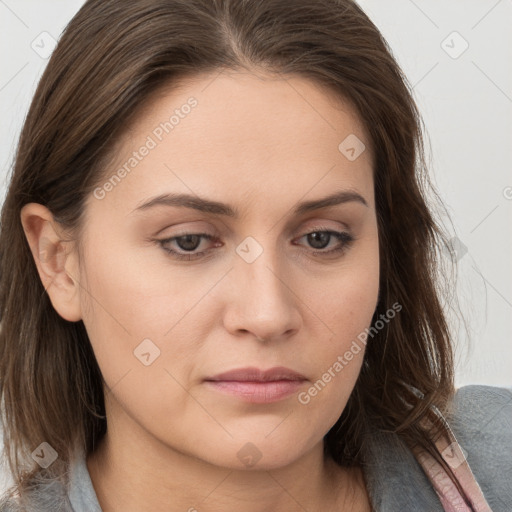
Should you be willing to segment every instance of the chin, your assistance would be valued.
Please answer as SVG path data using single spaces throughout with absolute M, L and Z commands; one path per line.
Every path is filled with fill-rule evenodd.
M 246 470 L 251 471 L 279 469 L 292 463 L 308 452 L 310 447 L 300 444 L 296 435 L 287 434 L 285 439 L 276 435 L 274 439 L 267 438 L 263 435 L 253 438 L 247 437 L 243 440 L 237 440 L 232 443 L 233 447 L 233 451 L 224 452 L 220 454 L 215 463 L 233 470 Z

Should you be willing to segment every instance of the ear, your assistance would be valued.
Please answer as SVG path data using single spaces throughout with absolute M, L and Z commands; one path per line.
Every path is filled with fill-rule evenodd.
M 79 287 L 79 268 L 77 256 L 73 250 L 72 243 L 62 238 L 63 233 L 59 228 L 51 213 L 45 206 L 35 203 L 28 203 L 21 210 L 21 222 L 37 268 L 39 275 L 54 308 L 63 319 L 73 322 L 79 321 L 82 317 L 81 313 Z

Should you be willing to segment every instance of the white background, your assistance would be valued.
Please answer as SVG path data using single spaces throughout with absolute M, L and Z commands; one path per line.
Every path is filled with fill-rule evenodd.
M 459 295 L 470 334 L 461 329 L 457 342 L 456 382 L 458 386 L 472 383 L 512 386 L 512 191 L 512 0 L 360 0 L 360 5 L 383 33 L 414 89 L 415 98 L 424 118 L 430 143 L 430 167 L 434 181 L 449 211 L 456 230 L 453 234 L 468 251 L 460 251 Z M 40 33 L 47 32 L 57 40 L 65 26 L 84 2 L 78 0 L 0 0 L 0 114 L 0 204 L 5 196 L 5 188 L 21 126 L 39 78 L 47 62 L 31 48 L 32 42 L 41 40 Z M 459 56 L 467 43 L 468 48 Z

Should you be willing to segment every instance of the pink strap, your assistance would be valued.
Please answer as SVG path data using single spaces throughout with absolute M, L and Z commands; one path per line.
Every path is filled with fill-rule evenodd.
M 445 428 L 445 438 L 441 437 L 436 443 L 437 449 L 446 462 L 450 465 L 460 485 L 470 500 L 470 505 L 467 504 L 446 472 L 438 462 L 427 452 L 419 449 L 413 450 L 417 459 L 432 483 L 441 501 L 445 512 L 492 512 L 483 494 L 481 489 L 470 468 L 463 450 L 446 420 L 435 406 L 431 408 L 442 422 Z

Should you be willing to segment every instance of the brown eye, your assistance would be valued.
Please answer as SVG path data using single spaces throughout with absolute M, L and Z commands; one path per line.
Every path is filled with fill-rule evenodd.
M 189 234 L 177 237 L 176 236 L 175 240 L 180 249 L 187 251 L 194 251 L 198 247 L 201 240 L 201 235 L 193 234 Z
M 314 232 L 307 235 L 307 239 L 311 246 L 317 249 L 322 249 L 326 247 L 332 238 L 332 234 L 324 231 L 325 232 Z
M 177 259 L 191 260 L 203 257 L 208 251 L 194 252 L 200 246 L 202 239 L 210 240 L 214 240 L 214 236 L 204 233 L 188 233 L 162 240 L 156 240 L 162 248 L 173 257 Z M 174 246 L 177 250 L 169 247 L 170 244 L 175 244 Z
M 347 250 L 355 239 L 353 236 L 346 232 L 340 232 L 329 230 L 315 230 L 300 238 L 306 238 L 308 245 L 318 251 L 313 251 L 313 254 L 318 255 L 326 255 L 343 252 Z M 333 239 L 338 241 L 338 245 L 329 250 L 323 250 L 330 244 Z

